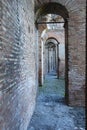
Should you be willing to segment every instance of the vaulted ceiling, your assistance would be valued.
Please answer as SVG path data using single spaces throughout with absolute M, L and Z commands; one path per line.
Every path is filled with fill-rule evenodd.
M 59 3 L 52 0 L 53 1 L 47 0 L 43 0 L 45 1 L 40 0 L 36 0 L 35 2 L 35 6 L 36 18 L 36 22 L 38 20 L 40 16 L 43 16 L 49 14 L 54 14 L 62 16 L 64 19 L 64 20 L 68 18 L 69 17 L 67 9 L 64 7 L 66 6 L 64 6 Z

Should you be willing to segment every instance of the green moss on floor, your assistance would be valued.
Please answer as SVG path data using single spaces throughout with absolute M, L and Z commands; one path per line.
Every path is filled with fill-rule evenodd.
M 57 79 L 57 76 L 46 76 L 45 79 L 44 85 L 40 86 L 39 87 L 39 93 L 43 93 L 48 94 L 52 93 L 53 94 L 58 94 L 58 95 L 63 97 L 64 95 L 65 97 L 65 80 L 60 78 L 61 79 Z

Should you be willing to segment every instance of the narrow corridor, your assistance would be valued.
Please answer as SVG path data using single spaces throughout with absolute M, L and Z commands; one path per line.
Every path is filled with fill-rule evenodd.
M 87 108 L 86 96 L 87 76 L 87 62 L 86 57 L 87 53 L 86 34 L 86 0 L 0 0 L 0 130 L 85 130 L 85 125 L 86 115 L 85 111 Z M 50 73 L 55 69 L 56 73 L 54 72 Z
M 39 87 L 39 90 L 37 100 L 35 111 L 32 118 L 28 128 L 27 130 L 85 130 L 85 109 L 82 107 L 70 107 L 66 105 L 64 100 L 65 90 L 64 85 L 65 87 L 65 82 L 63 78 L 61 78 L 58 80 L 55 72 L 49 73 L 51 74 L 46 75 L 45 80 L 45 84 L 41 87 Z

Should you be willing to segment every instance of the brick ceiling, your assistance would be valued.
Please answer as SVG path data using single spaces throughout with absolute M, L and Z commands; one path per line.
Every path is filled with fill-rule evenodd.
M 37 21 L 39 17 L 43 15 L 52 14 L 56 14 L 61 16 L 65 19 L 67 19 L 69 17 L 68 14 L 67 10 L 66 10 L 65 6 L 62 5 L 58 3 L 54 2 L 56 0 L 43 0 L 45 1 L 39 0 L 35 0 L 35 11 L 37 15 L 36 14 L 36 19 Z

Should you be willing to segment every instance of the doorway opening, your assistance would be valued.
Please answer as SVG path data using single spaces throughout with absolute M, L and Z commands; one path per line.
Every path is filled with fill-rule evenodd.
M 47 28 L 52 29 L 52 30 L 59 26 L 62 27 L 64 26 L 65 42 L 65 99 L 67 106 L 69 103 L 69 96 L 68 81 L 68 22 L 69 16 L 68 12 L 66 8 L 60 4 L 55 2 L 50 2 L 52 3 L 47 3 L 43 5 L 37 10 L 36 15 L 36 21 L 35 21 L 38 32 L 38 36 L 39 56 L 39 67 L 38 71 L 39 75 L 39 84 L 42 85 L 43 85 L 45 76 L 44 75 L 43 66 L 44 68 L 43 64 L 43 60 L 40 59 L 43 59 L 43 55 L 44 51 L 43 53 L 44 46 L 42 45 L 46 44 L 43 42 L 45 41 L 46 43 L 47 38 L 50 38 L 45 35 L 45 39 L 44 41 L 42 36 L 45 34 L 46 34 Z M 59 57 L 58 60 L 60 60 Z M 58 40 L 59 42 L 59 37 Z M 40 53 L 41 51 L 42 53 Z
M 58 80 L 59 79 L 63 79 L 65 82 L 64 84 L 65 92 L 64 96 L 65 94 L 66 103 L 68 103 L 68 87 L 67 89 L 68 83 L 68 79 L 67 81 L 68 75 L 68 59 L 67 57 L 68 51 L 66 43 L 67 42 L 66 39 L 69 40 L 65 37 L 67 37 L 66 32 L 65 26 L 66 24 L 63 17 L 57 14 L 46 14 L 48 15 L 40 16 L 37 21 L 38 31 L 38 35 L 39 53 L 39 84 L 41 87 L 44 83 L 46 78 L 46 76 L 48 73 L 52 75 L 52 71 L 53 73 L 53 75 L 57 75 Z M 54 73 L 55 71 L 55 74 Z

